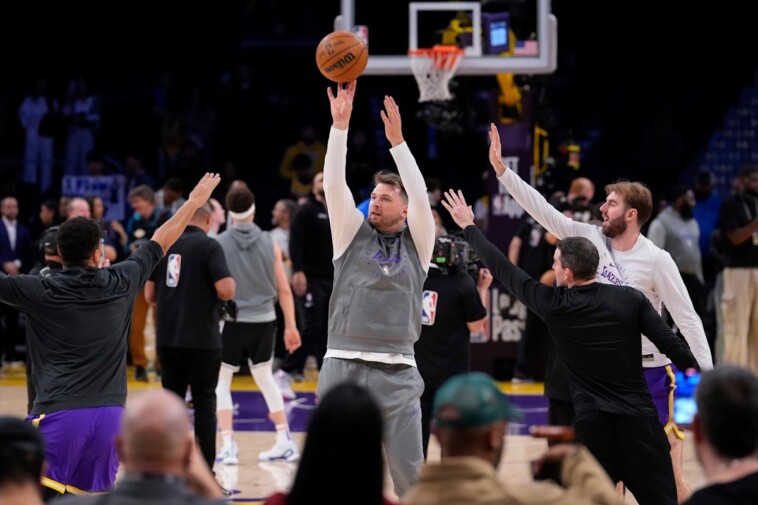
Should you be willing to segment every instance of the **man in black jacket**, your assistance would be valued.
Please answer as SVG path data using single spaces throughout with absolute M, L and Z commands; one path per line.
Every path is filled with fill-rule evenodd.
M 313 179 L 312 190 L 307 201 L 297 209 L 292 222 L 290 234 L 290 255 L 292 262 L 292 286 L 300 311 L 304 318 L 302 337 L 303 345 L 286 359 L 281 368 L 288 373 L 302 373 L 308 355 L 315 356 L 319 369 L 326 351 L 327 336 L 328 308 L 333 286 L 334 267 L 332 261 L 333 253 L 330 224 L 323 189 L 323 173 L 317 173 Z
M 685 343 L 674 334 L 641 292 L 629 287 L 602 284 L 595 281 L 599 258 L 596 247 L 585 237 L 569 237 L 557 243 L 553 267 L 558 288 L 543 285 L 512 264 L 501 251 L 491 244 L 474 224 L 474 215 L 460 191 L 456 193 L 450 190 L 442 203 L 460 227 L 480 258 L 507 290 L 543 319 L 550 331 L 569 378 L 571 396 L 576 413 L 574 428 L 580 441 L 586 445 L 616 483 L 622 480 L 640 504 L 677 504 L 677 494 L 666 435 L 660 429 L 656 409 L 649 392 L 639 358 L 641 351 L 640 334 L 644 334 L 681 369 L 698 368 L 697 362 Z

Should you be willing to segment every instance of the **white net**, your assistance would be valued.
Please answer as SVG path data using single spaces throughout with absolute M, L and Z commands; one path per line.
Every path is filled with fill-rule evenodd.
M 448 86 L 460 63 L 464 50 L 451 46 L 436 46 L 430 49 L 417 49 L 408 52 L 414 75 L 420 91 L 419 102 L 436 101 L 444 101 L 453 99 Z

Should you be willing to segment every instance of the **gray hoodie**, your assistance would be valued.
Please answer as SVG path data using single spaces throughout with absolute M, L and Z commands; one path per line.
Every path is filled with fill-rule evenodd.
M 274 265 L 274 245 L 269 233 L 263 231 L 253 223 L 243 223 L 233 225 L 217 237 L 224 251 L 229 268 L 236 283 L 236 292 L 234 300 L 238 309 L 237 322 L 268 322 L 276 320 L 275 303 L 277 296 L 277 288 Z

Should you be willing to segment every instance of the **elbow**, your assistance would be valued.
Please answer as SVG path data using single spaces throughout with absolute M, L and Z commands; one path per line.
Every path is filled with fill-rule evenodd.
M 236 285 L 235 281 L 231 278 L 226 278 L 219 282 L 219 283 L 216 287 L 216 291 L 218 299 L 223 301 L 227 301 L 233 299 L 235 295 L 236 291 Z

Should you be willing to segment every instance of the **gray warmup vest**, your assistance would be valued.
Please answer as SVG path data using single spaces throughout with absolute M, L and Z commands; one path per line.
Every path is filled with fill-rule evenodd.
M 334 262 L 334 286 L 329 305 L 329 326 L 328 349 L 386 353 L 414 354 L 414 345 L 420 334 L 423 285 L 427 275 L 420 262 L 408 228 L 392 235 L 380 234 L 364 221 L 344 254 Z

